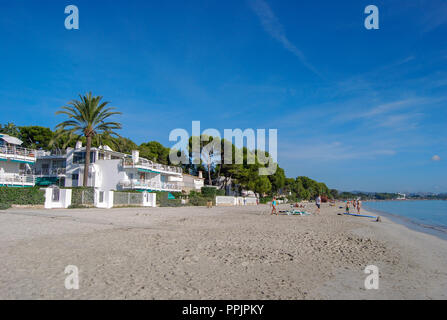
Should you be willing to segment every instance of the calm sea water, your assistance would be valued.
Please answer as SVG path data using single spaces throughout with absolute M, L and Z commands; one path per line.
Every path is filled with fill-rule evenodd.
M 407 201 L 388 201 L 366 202 L 364 205 L 365 209 L 371 209 L 372 211 L 381 212 L 387 214 L 399 222 L 403 222 L 415 225 L 426 230 L 422 230 L 430 233 L 439 232 L 442 234 L 436 234 L 445 238 L 447 237 L 447 201 L 438 200 L 428 201 L 413 201 L 409 200 Z

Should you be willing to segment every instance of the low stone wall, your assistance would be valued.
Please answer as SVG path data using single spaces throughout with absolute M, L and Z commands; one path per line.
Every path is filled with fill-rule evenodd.
M 256 205 L 259 203 L 258 202 L 257 198 L 251 197 L 243 197 L 223 196 L 217 196 L 216 199 L 216 206 L 237 206 L 252 205 Z
M 237 198 L 232 196 L 216 196 L 216 206 L 233 206 L 237 204 Z
M 85 190 L 78 190 L 76 197 L 72 197 L 72 189 L 46 188 L 45 191 L 45 209 L 62 208 L 67 208 L 71 206 L 88 206 L 108 209 L 114 207 L 132 206 L 151 207 L 156 207 L 156 194 L 144 192 L 143 193 L 129 192 L 125 192 L 105 191 L 97 189 Z

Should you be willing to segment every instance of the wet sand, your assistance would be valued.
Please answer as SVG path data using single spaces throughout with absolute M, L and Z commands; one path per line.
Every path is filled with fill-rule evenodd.
M 384 218 L 380 224 L 371 219 L 339 215 L 344 210 L 324 204 L 320 215 L 304 216 L 270 216 L 268 206 L 227 207 L 144 208 L 54 210 L 12 209 L 0 212 L 0 299 L 447 299 L 447 242 L 434 236 L 409 229 Z M 67 264 L 79 267 L 79 290 L 66 290 L 64 283 L 66 275 L 64 271 Z M 363 272 L 368 265 L 378 266 L 380 274 L 378 290 L 366 290 L 364 284 L 367 275 Z M 290 208 L 284 204 L 281 209 Z

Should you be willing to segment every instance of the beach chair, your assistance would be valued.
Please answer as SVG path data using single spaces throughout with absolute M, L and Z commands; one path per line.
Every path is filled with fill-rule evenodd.
M 280 211 L 280 213 L 285 213 L 289 216 L 294 215 L 304 216 L 308 216 L 312 214 L 306 211 L 302 211 L 294 209 L 291 210 L 284 211 Z

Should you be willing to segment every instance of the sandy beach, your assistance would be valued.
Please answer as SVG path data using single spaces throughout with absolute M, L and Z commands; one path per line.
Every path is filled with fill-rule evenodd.
M 127 208 L 105 210 L 101 209 L 46 210 L 34 209 L 12 209 L 0 212 L 0 299 L 447 299 L 447 242 L 434 236 L 409 229 L 384 218 L 380 224 L 371 219 L 341 216 L 342 209 L 324 204 L 320 215 L 307 217 L 295 216 L 271 216 L 267 205 L 241 207 Z M 364 268 L 372 264 L 380 268 L 379 290 L 366 290 Z M 66 275 L 64 271 L 67 264 L 79 267 L 79 290 L 67 290 L 64 285 Z

